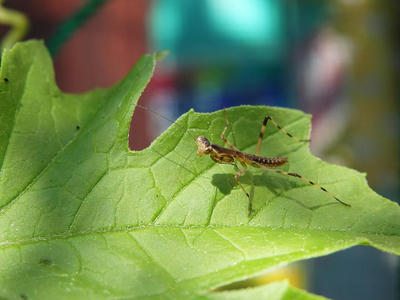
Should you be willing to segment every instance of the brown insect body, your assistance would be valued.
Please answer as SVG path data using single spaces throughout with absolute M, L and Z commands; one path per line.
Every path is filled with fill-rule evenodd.
M 234 163 L 235 160 L 242 164 L 247 164 L 260 169 L 260 166 L 271 167 L 277 167 L 281 166 L 287 162 L 287 158 L 272 158 L 259 156 L 238 151 L 230 149 L 214 144 L 209 144 L 212 149 L 210 153 L 210 157 L 217 163 Z

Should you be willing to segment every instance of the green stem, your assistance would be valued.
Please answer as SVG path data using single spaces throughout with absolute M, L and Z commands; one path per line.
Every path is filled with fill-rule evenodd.
M 2 2 L 4 1 L 0 1 L 0 23 L 10 26 L 11 28 L 6 34 L 0 43 L 0 48 L 2 52 L 3 49 L 10 48 L 18 41 L 22 40 L 24 36 L 25 36 L 29 29 L 29 20 L 25 15 L 20 12 L 3 7 Z
M 51 38 L 47 41 L 47 45 L 50 52 L 53 57 L 57 55 L 58 52 L 68 39 L 99 9 L 107 0 L 93 0 L 89 1 L 75 12 L 65 21 L 61 24 Z

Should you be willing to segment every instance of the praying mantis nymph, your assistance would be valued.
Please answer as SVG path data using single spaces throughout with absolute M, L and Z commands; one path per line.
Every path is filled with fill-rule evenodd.
M 348 207 L 351 207 L 351 205 L 341 200 L 330 192 L 325 188 L 298 173 L 288 172 L 275 168 L 283 165 L 288 162 L 288 159 L 283 157 L 266 157 L 260 156 L 261 147 L 265 129 L 269 121 L 281 132 L 289 137 L 299 142 L 308 142 L 310 140 L 300 139 L 287 131 L 283 128 L 269 116 L 265 116 L 259 135 L 255 154 L 246 153 L 241 151 L 228 141 L 225 134 L 229 126 L 229 123 L 227 111 L 224 109 L 226 124 L 220 136 L 221 140 L 229 147 L 229 149 L 219 145 L 210 143 L 208 139 L 204 136 L 199 136 L 194 140 L 197 145 L 197 153 L 199 156 L 210 155 L 210 158 L 215 162 L 221 164 L 231 164 L 236 166 L 236 163 L 240 163 L 242 167 L 234 175 L 234 179 L 241 189 L 249 199 L 249 217 L 252 212 L 252 202 L 249 194 L 242 185 L 239 180 L 239 177 L 244 174 L 249 166 L 261 169 L 267 171 L 285 175 L 295 177 L 310 184 L 318 188 L 329 195 L 338 202 Z M 165 117 L 158 113 L 138 104 L 137 106 L 156 114 L 165 119 Z

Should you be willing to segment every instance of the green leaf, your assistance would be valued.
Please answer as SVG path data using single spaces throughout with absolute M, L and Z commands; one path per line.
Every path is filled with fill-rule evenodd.
M 219 137 L 225 125 L 224 113 L 199 114 L 191 111 L 184 115 L 146 150 L 132 153 L 128 148 L 128 135 L 130 119 L 136 103 L 152 74 L 157 54 L 142 57 L 124 80 L 108 90 L 96 90 L 80 95 L 62 94 L 56 86 L 50 58 L 41 42 L 32 41 L 19 44 L 3 54 L 0 77 L 0 297 L 38 299 L 158 298 L 163 299 L 250 297 L 251 293 L 265 293 L 276 288 L 288 289 L 278 284 L 249 290 L 221 293 L 211 292 L 214 288 L 266 272 L 270 268 L 293 261 L 324 255 L 359 244 L 370 245 L 395 254 L 400 254 L 400 211 L 398 205 L 374 193 L 367 185 L 364 175 L 349 169 L 328 164 L 311 155 L 307 144 L 296 142 L 272 127 L 267 129 L 264 136 L 262 156 L 286 156 L 290 162 L 283 169 L 290 172 L 296 172 L 318 183 L 352 206 L 347 207 L 337 202 L 326 193 L 295 178 L 252 168 L 239 178 L 253 199 L 254 212 L 248 217 L 248 199 L 233 181 L 234 166 L 215 164 L 209 157 L 196 157 L 193 137 L 205 135 L 214 143 L 221 143 Z M 242 150 L 253 154 L 264 115 L 271 115 L 281 126 L 300 138 L 308 138 L 310 117 L 299 111 L 279 108 L 242 106 L 227 110 L 230 124 L 226 137 Z M 315 297 L 289 287 L 291 293 L 302 299 Z M 282 292 L 277 299 L 285 299 L 287 292 Z

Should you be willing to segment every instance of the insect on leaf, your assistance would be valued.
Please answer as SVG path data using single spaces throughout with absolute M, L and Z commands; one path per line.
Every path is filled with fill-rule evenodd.
M 265 131 L 261 155 L 271 157 L 288 157 L 289 163 L 281 168 L 289 172 L 297 172 L 326 188 L 341 199 L 351 204 L 350 208 L 342 205 L 320 190 L 295 178 L 252 168 L 240 179 L 252 197 L 254 212 L 248 217 L 248 199 L 233 180 L 234 166 L 216 164 L 208 157 L 196 157 L 192 136 L 204 135 L 213 143 L 221 143 L 219 137 L 226 123 L 223 111 L 207 114 L 199 114 L 191 111 L 184 115 L 148 148 L 137 153 L 128 149 L 128 133 L 131 116 L 141 93 L 150 79 L 155 65 L 156 55 L 147 55 L 141 58 L 124 80 L 109 89 L 97 90 L 78 95 L 64 94 L 56 86 L 50 58 L 41 42 L 29 41 L 17 45 L 3 54 L 0 78 L 0 298 L 45 299 L 156 298 L 186 299 L 190 298 L 221 299 L 273 294 L 279 299 L 288 299 L 294 295 L 309 299 L 317 297 L 289 287 L 283 282 L 258 288 L 229 292 L 212 291 L 217 287 L 262 273 L 280 264 L 327 254 L 359 244 L 369 245 L 398 255 L 400 251 L 400 211 L 398 205 L 374 193 L 368 186 L 364 175 L 349 169 L 328 164 L 311 155 L 307 143 L 296 142 L 272 127 Z M 279 108 L 242 106 L 227 110 L 231 124 L 225 136 L 242 151 L 254 153 L 263 117 L 270 114 L 284 129 L 301 138 L 308 138 L 310 117 L 299 111 Z

